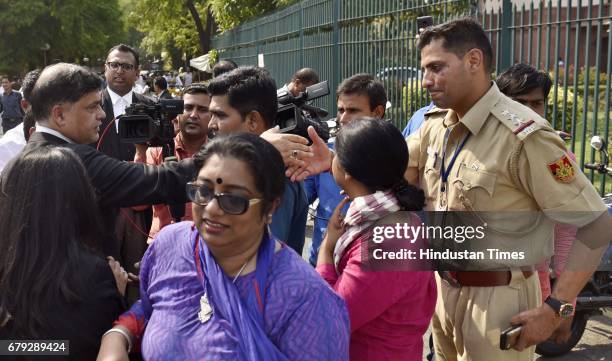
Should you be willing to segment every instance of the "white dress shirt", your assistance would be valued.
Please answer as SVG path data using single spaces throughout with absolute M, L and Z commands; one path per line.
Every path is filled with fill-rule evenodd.
M 193 78 L 192 73 L 185 73 L 184 76 L 184 80 L 185 78 L 184 84 L 186 87 L 191 85 L 193 81 Z
M 23 132 L 23 123 L 20 124 L 8 131 L 0 140 L 0 174 L 7 163 L 19 154 L 25 146 L 27 142 L 26 141 Z M 73 141 L 57 131 L 41 125 L 37 122 L 36 127 L 36 132 L 47 133 L 60 138 L 70 143 L 75 143 Z
M 23 131 L 23 122 L 11 129 L 0 138 L 0 174 L 8 162 L 18 154 L 19 154 L 26 144 L 26 142 Z
M 38 132 L 50 134 L 64 140 L 69 143 L 75 143 L 75 142 L 61 133 L 53 129 L 44 126 L 37 122 L 36 125 L 36 132 Z
M 131 90 L 123 96 L 117 94 L 107 87 L 108 92 L 110 96 L 113 107 L 113 112 L 115 120 L 116 132 L 118 133 L 119 122 L 117 118 L 121 115 L 125 113 L 125 109 L 132 104 L 133 90 Z

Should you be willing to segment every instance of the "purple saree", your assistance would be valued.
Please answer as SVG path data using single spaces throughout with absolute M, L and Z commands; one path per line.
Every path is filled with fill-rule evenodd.
M 287 246 L 274 253 L 274 239 L 265 236 L 258 254 L 256 271 L 237 278 L 235 285 L 219 267 L 190 221 L 164 227 L 147 251 L 141 264 L 141 300 L 120 318 L 138 320 L 132 325 L 142 325 L 138 329 L 130 328 L 137 336 L 143 334 L 141 348 L 145 360 L 165 360 L 170 359 L 193 360 L 348 360 L 349 322 L 345 304 L 308 264 Z M 201 297 L 205 295 L 212 313 L 202 316 Z M 197 269 L 197 262 L 201 268 L 201 274 Z

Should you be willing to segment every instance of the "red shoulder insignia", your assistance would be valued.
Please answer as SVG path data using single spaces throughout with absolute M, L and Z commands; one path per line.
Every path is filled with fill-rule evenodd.
M 575 176 L 575 171 L 573 166 L 566 153 L 563 156 L 554 162 L 547 165 L 552 174 L 555 179 L 560 182 L 567 183 L 571 182 Z

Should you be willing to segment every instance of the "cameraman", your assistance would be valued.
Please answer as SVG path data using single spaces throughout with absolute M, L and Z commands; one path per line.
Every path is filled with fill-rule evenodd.
M 211 80 L 208 87 L 211 96 L 210 109 L 211 117 L 209 128 L 212 134 L 224 135 L 239 132 L 247 132 L 259 135 L 274 127 L 278 107 L 275 82 L 265 69 L 253 67 L 240 67 Z M 271 228 L 273 235 L 285 242 L 301 256 L 304 243 L 307 212 L 308 206 L 305 193 L 302 184 L 285 179 L 285 187 L 281 203 L 271 218 Z M 278 137 L 284 136 L 291 139 L 302 138 L 296 135 L 280 134 L 272 134 Z M 282 154 L 286 162 L 287 153 L 285 149 L 278 149 Z M 276 147 L 280 148 L 273 139 L 264 137 L 269 141 Z
M 288 92 L 295 97 L 296 97 L 301 93 L 305 91 L 307 87 L 319 83 L 319 77 L 315 70 L 311 68 L 303 68 L 294 73 L 291 79 L 290 83 L 286 84 L 281 88 L 277 90 L 277 93 L 281 93 Z
M 186 88 L 183 95 L 184 109 L 183 114 L 177 117 L 179 129 L 179 133 L 174 137 L 174 154 L 177 160 L 191 158 L 207 141 L 208 124 L 211 116 L 209 111 L 210 99 L 206 85 L 196 83 Z M 170 206 L 166 204 L 158 204 L 153 206 L 153 219 L 151 228 L 149 232 L 150 237 L 154 237 L 158 233 L 160 229 L 173 222 L 173 214 Z M 134 161 L 138 163 L 145 163 L 153 165 L 160 165 L 164 163 L 164 156 L 160 147 L 150 148 L 140 145 L 136 145 L 136 155 Z M 181 217 L 181 221 L 192 220 L 191 213 L 191 203 L 186 203 L 183 216 Z
M 336 92 L 337 98 L 337 122 L 342 126 L 360 117 L 384 118 L 387 97 L 383 84 L 371 75 L 367 74 L 357 74 L 342 81 Z M 309 204 L 312 204 L 318 197 L 319 201 L 316 211 L 309 262 L 316 267 L 318 253 L 323 237 L 326 233 L 328 221 L 336 207 L 344 197 L 340 193 L 340 189 L 329 170 L 322 173 L 306 178 L 304 182 Z M 327 146 L 331 149 L 334 145 L 334 140 L 330 139 Z M 344 210 L 348 209 L 348 203 Z
M 101 93 L 102 79 L 90 70 L 74 64 L 58 63 L 44 69 L 34 87 L 31 94 L 32 114 L 37 123 L 36 132 L 32 134 L 24 151 L 46 146 L 59 146 L 71 148 L 82 160 L 98 196 L 98 204 L 102 209 L 103 217 L 100 221 L 107 232 L 103 246 L 103 253 L 118 258 L 119 248 L 114 231 L 118 207 L 129 207 L 143 204 L 172 203 L 183 203 L 187 201 L 185 184 L 193 178 L 195 170 L 191 160 L 163 166 L 151 166 L 120 161 L 97 151 L 88 145 L 98 139 L 98 131 L 105 114 L 101 107 Z

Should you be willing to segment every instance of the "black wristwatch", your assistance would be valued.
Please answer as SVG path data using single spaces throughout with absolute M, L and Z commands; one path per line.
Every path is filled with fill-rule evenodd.
M 563 301 L 558 300 L 550 296 L 549 295 L 544 302 L 554 310 L 556 314 L 562 318 L 567 319 L 573 315 L 574 311 L 574 306 L 570 303 Z

